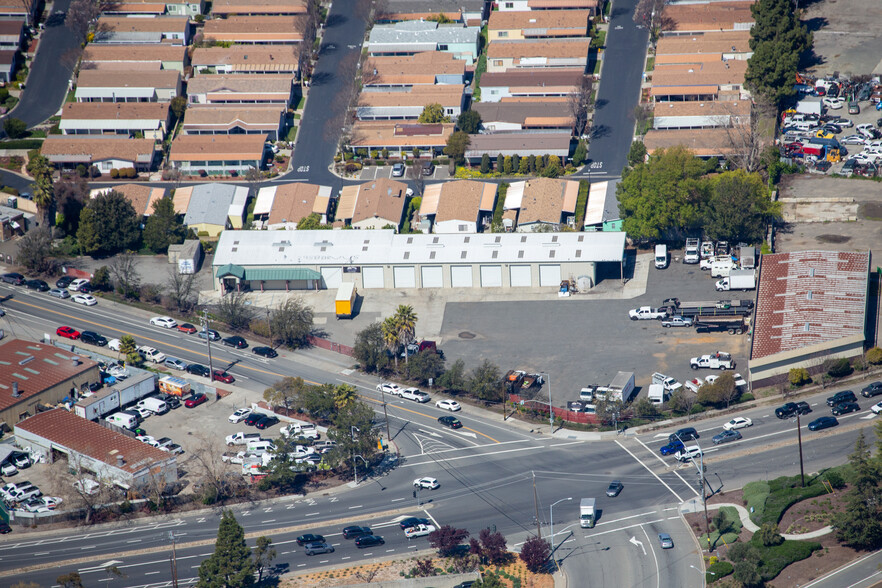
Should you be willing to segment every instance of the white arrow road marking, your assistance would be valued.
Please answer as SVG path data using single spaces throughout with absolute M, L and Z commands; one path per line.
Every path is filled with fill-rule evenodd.
M 862 420 L 866 420 L 874 418 L 876 416 L 874 413 L 870 413 L 865 416 L 859 418 Z
M 422 429 L 419 429 L 419 431 L 420 431 L 431 436 L 438 437 L 436 438 L 441 438 L 442 436 L 440 434 Z
M 475 433 L 459 431 L 456 431 L 458 434 L 476 439 L 476 435 Z
M 636 546 L 639 546 L 642 550 L 644 555 L 646 555 L 646 550 L 641 541 L 637 540 L 635 536 L 632 536 L 630 540 L 629 541 Z

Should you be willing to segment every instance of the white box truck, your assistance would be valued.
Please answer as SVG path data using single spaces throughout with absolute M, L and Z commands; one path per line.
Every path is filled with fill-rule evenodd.
M 580 504 L 580 526 L 583 528 L 592 528 L 595 526 L 596 518 L 596 498 L 582 498 Z
M 661 244 L 655 246 L 655 267 L 658 269 L 665 269 L 668 264 L 668 258 L 667 249 L 666 245 Z
M 598 398 L 625 403 L 629 402 L 636 393 L 635 382 L 635 377 L 633 372 L 618 372 L 609 385 L 604 387 L 598 387 L 595 394 Z
M 716 291 L 745 290 L 751 290 L 756 288 L 755 270 L 749 270 L 745 269 L 737 270 L 730 271 L 728 276 L 723 278 L 715 283 Z
M 730 257 L 719 257 L 712 262 L 710 270 L 711 272 L 711 277 L 728 277 L 735 268 L 734 263 Z

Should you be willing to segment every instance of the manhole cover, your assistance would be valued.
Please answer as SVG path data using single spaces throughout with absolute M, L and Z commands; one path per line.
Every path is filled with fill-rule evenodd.
M 458 337 L 462 339 L 473 339 L 477 336 L 475 334 L 467 331 L 466 331 L 459 333 Z
M 821 243 L 840 244 L 845 243 L 851 240 L 850 236 L 841 235 L 837 234 L 824 234 L 816 236 L 816 240 Z

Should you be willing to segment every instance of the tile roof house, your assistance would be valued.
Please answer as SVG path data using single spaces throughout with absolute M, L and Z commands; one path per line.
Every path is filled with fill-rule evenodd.
M 85 71 L 90 69 L 123 71 L 140 70 L 176 70 L 183 73 L 185 66 L 190 65 L 186 47 L 179 45 L 106 45 L 89 43 L 84 48 L 80 69 Z
M 116 135 L 133 136 L 138 132 L 145 138 L 163 140 L 168 130 L 171 116 L 169 102 L 67 102 L 62 108 L 62 116 L 59 127 L 64 135 Z
M 187 175 L 212 175 L 243 174 L 251 168 L 261 169 L 266 152 L 265 146 L 267 135 L 179 135 L 172 142 L 169 154 L 169 163 Z
M 771 384 L 785 381 L 791 368 L 805 367 L 812 374 L 819 372 L 825 359 L 861 356 L 868 333 L 866 324 L 869 300 L 870 251 L 854 252 L 811 250 L 761 255 L 755 320 L 751 345 L 749 368 L 753 385 L 760 383 Z
M 124 0 L 116 3 L 109 3 L 101 9 L 103 14 L 124 15 L 143 15 L 150 14 L 176 16 L 186 16 L 193 17 L 203 13 L 205 8 L 205 0 L 168 0 L 157 2 L 153 0 Z
M 549 130 L 554 129 L 567 133 L 572 133 L 574 123 L 569 103 L 565 102 L 481 102 L 473 104 L 471 109 L 477 111 L 481 116 L 483 129 L 489 133 L 511 131 L 541 129 Z
M 217 183 L 195 185 L 176 189 L 174 198 L 177 211 L 182 203 L 186 200 L 186 211 L 183 224 L 199 233 L 204 232 L 210 236 L 215 237 L 225 230 L 231 228 L 242 228 L 244 205 L 247 201 L 249 188 L 245 186 Z
M 479 162 L 485 153 L 493 160 L 500 154 L 507 156 L 518 155 L 522 157 L 533 155 L 537 156 L 552 155 L 559 157 L 563 166 L 571 154 L 571 135 L 566 133 L 541 131 L 543 132 L 507 133 L 476 135 L 470 135 L 470 143 L 464 156 L 474 163 Z
M 428 51 L 404 56 L 371 57 L 367 59 L 363 67 L 362 79 L 364 87 L 407 87 L 424 84 L 464 84 L 466 63 L 449 53 L 438 51 Z
M 568 180 L 548 178 L 536 178 L 530 180 L 511 183 L 506 195 L 504 206 L 503 225 L 507 231 L 532 232 L 542 229 L 558 232 L 563 225 L 573 227 L 577 212 L 576 207 L 579 190 L 579 182 Z
M 588 54 L 590 46 L 590 38 L 578 39 L 504 40 L 495 41 L 489 44 L 487 50 L 487 72 L 495 73 L 524 68 L 577 68 L 584 72 L 588 62 Z
M 277 106 L 261 106 L 244 105 L 233 107 L 226 105 L 201 105 L 192 107 L 187 110 L 182 129 L 185 134 L 192 135 L 238 135 L 257 134 L 266 135 L 269 141 L 276 141 L 285 136 L 287 125 L 287 111 Z
M 101 173 L 109 173 L 111 169 L 135 168 L 138 172 L 154 170 L 159 154 L 156 143 L 153 139 L 133 139 L 108 136 L 49 135 L 43 142 L 41 153 L 55 166 L 61 169 L 76 169 L 78 165 L 96 166 Z
M 43 9 L 38 3 L 32 3 L 29 5 L 13 0 L 4 0 L 0 2 L 0 17 L 5 18 L 20 18 L 32 25 L 37 22 L 36 16 L 38 8 Z
M 730 154 L 733 149 L 731 140 L 725 128 L 702 128 L 698 129 L 673 129 L 660 130 L 650 129 L 644 137 L 644 144 L 649 155 L 660 149 L 665 149 L 677 146 L 683 146 L 690 150 L 698 157 L 724 157 Z
M 156 102 L 169 101 L 182 93 L 181 76 L 180 72 L 173 70 L 167 70 L 143 72 L 127 72 L 96 70 L 81 70 L 78 75 L 75 96 L 77 102 Z
M 665 25 L 661 35 L 676 35 L 686 32 L 714 32 L 725 31 L 750 30 L 754 22 L 751 10 L 753 0 L 741 1 L 713 2 L 702 4 L 665 4 L 663 18 Z
M 367 42 L 365 46 L 370 56 L 406 55 L 430 51 L 442 51 L 452 53 L 457 59 L 461 59 L 470 65 L 474 63 L 479 54 L 480 27 L 465 27 L 461 25 L 443 25 L 430 21 L 404 21 L 387 25 L 377 25 L 372 28 Z
M 702 100 L 711 100 L 722 92 L 742 92 L 747 99 L 748 94 L 744 86 L 744 78 L 747 67 L 747 61 L 716 61 L 672 64 L 657 64 L 654 70 L 650 94 L 655 101 Z
M 0 19 L 0 50 L 11 50 L 16 51 L 22 48 L 22 44 L 24 40 L 25 28 L 23 19 L 19 18 L 14 18 L 10 19 Z
M 373 181 L 357 185 L 344 186 L 341 193 L 336 213 L 336 220 L 342 221 L 346 224 L 358 229 L 380 229 L 390 224 L 397 231 L 402 223 L 408 188 L 405 183 L 385 178 L 378 178 Z
M 222 47 L 198 47 L 193 50 L 191 61 L 195 74 L 298 74 L 298 49 L 289 45 L 234 45 L 228 48 Z
M 294 77 L 289 74 L 243 74 L 241 75 L 207 75 L 191 78 L 188 83 L 187 91 L 190 104 L 239 105 L 267 106 L 271 105 L 287 108 L 294 96 L 295 88 L 293 83 Z
M 476 233 L 488 225 L 497 199 L 498 187 L 495 183 L 466 180 L 458 180 L 429 185 L 424 190 L 419 211 L 420 227 L 424 231 L 439 234 L 462 233 Z
M 273 230 L 284 229 L 296 229 L 298 222 L 312 214 L 319 215 L 320 224 L 327 224 L 332 190 L 331 186 L 326 186 L 304 183 L 288 183 L 264 187 L 259 190 L 253 212 L 255 222 L 263 229 Z
M 695 61 L 697 56 L 707 56 L 720 60 L 747 60 L 754 54 L 749 45 L 750 35 L 749 29 L 740 31 L 708 32 L 674 36 L 665 36 L 660 38 L 657 45 L 655 63 L 681 63 Z
M 393 121 L 358 121 L 353 126 L 348 145 L 350 149 L 378 150 L 387 149 L 391 153 L 400 156 L 411 153 L 415 147 L 424 154 L 429 153 L 440 155 L 455 127 L 454 123 L 422 124 L 400 123 Z
M 303 39 L 301 21 L 305 20 L 306 16 L 286 16 L 282 15 L 264 16 L 246 16 L 232 15 L 224 19 L 215 18 L 205 21 L 202 33 L 205 40 L 212 40 L 226 43 L 245 44 L 264 44 L 287 45 L 301 43 Z
M 531 39 L 577 37 L 587 37 L 591 12 L 587 10 L 544 10 L 542 11 L 493 11 L 490 16 L 488 24 L 488 39 L 490 43 L 498 40 L 517 39 Z
M 14 75 L 20 61 L 20 53 L 16 50 L 0 50 L 0 82 L 10 82 L 14 80 Z
M 524 11 L 569 10 L 579 9 L 580 10 L 590 10 L 593 16 L 599 14 L 605 0 L 499 0 L 498 5 L 499 11 Z
M 101 16 L 96 25 L 96 31 L 92 43 L 119 44 L 166 43 L 182 45 L 189 45 L 191 37 L 191 30 L 188 16 L 127 17 Z
M 566 100 L 568 96 L 577 92 L 584 78 L 584 70 L 567 68 L 559 69 L 521 69 L 497 73 L 487 72 L 480 77 L 481 102 L 494 102 L 538 98 L 548 99 L 555 98 Z
M 105 194 L 112 191 L 122 194 L 130 203 L 138 216 L 145 217 L 152 215 L 154 209 L 153 205 L 167 195 L 165 188 L 151 186 L 143 184 L 125 184 L 116 185 L 106 188 L 94 189 L 90 191 L 90 198 L 95 198 L 100 194 Z
M 0 428 L 10 432 L 21 419 L 36 415 L 38 406 L 52 406 L 89 389 L 89 384 L 100 381 L 99 369 L 96 362 L 49 344 L 37 343 L 11 337 L 0 344 Z
M 15 436 L 19 442 L 46 456 L 50 463 L 63 453 L 67 468 L 93 473 L 103 483 L 116 485 L 124 489 L 137 489 L 156 484 L 174 484 L 177 480 L 177 459 L 175 455 L 153 447 L 138 440 L 86 419 L 62 408 L 56 408 L 31 417 L 15 425 Z
M 213 0 L 211 9 L 212 15 L 222 16 L 231 15 L 295 15 L 307 13 L 306 0 Z
M 385 91 L 381 89 L 368 89 L 359 95 L 356 106 L 356 115 L 361 120 L 417 120 L 425 107 L 430 104 L 440 104 L 446 117 L 450 120 L 454 120 L 461 114 L 465 100 L 463 85 L 446 84 L 448 85 L 416 85 L 405 89 L 401 88 Z

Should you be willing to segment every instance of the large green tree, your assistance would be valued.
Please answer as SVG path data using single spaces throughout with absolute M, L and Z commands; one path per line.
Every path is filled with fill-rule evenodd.
M 424 124 L 431 124 L 447 122 L 448 120 L 444 113 L 444 109 L 442 105 L 438 103 L 432 103 L 425 106 L 418 119 L 418 122 Z
M 878 549 L 882 544 L 882 488 L 880 488 L 880 471 L 877 461 L 870 458 L 870 449 L 863 432 L 860 432 L 855 444 L 855 448 L 849 459 L 853 472 L 852 486 L 847 495 L 847 508 L 834 516 L 834 526 L 839 540 L 857 549 L 868 550 Z
M 780 204 L 772 201 L 767 187 L 758 173 L 747 173 L 742 169 L 723 173 L 710 180 L 709 198 L 704 216 L 704 229 L 708 237 L 715 240 L 725 240 L 731 242 L 740 242 L 757 243 L 763 240 L 767 225 L 773 220 L 782 218 Z
M 50 229 L 54 226 L 55 204 L 55 197 L 52 176 L 52 170 L 49 161 L 46 157 L 35 152 L 29 152 L 29 160 L 26 166 L 27 172 L 33 177 L 35 181 L 31 188 L 33 201 L 37 207 L 40 219 L 39 224 Z
M 90 200 L 81 213 L 77 236 L 81 251 L 85 254 L 113 254 L 126 250 L 136 249 L 141 236 L 139 224 L 140 220 L 130 202 L 121 193 L 111 190 Z
M 779 104 L 795 95 L 794 86 L 800 59 L 812 46 L 812 36 L 801 22 L 793 9 L 791 0 L 758 0 L 751 7 L 755 22 L 751 30 L 750 48 L 755 52 L 748 61 L 745 82 L 751 90 Z
M 620 210 L 623 217 L 623 227 L 630 237 L 640 240 L 655 239 L 681 232 L 696 225 L 700 219 L 701 206 L 705 198 L 705 187 L 700 179 L 705 171 L 705 164 L 686 148 L 679 146 L 656 151 L 646 163 L 639 163 L 625 174 L 617 189 Z
M 447 141 L 447 143 L 443 150 L 443 152 L 454 160 L 456 164 L 461 164 L 464 159 L 464 155 L 470 143 L 470 139 L 468 134 L 462 131 L 458 131 L 451 134 Z
M 237 522 L 232 512 L 224 509 L 219 527 L 214 553 L 200 565 L 198 573 L 199 579 L 197 584 L 198 588 L 239 588 L 253 585 L 255 568 L 250 550 L 246 544 L 242 526 Z
M 312 307 L 308 306 L 304 300 L 298 297 L 289 299 L 281 306 L 271 314 L 270 320 L 272 339 L 293 349 L 299 348 L 308 345 L 308 339 L 313 330 L 314 322 L 314 313 Z
M 386 344 L 384 339 L 382 322 L 373 322 L 356 334 L 353 356 L 357 359 L 362 369 L 368 372 L 372 372 L 384 369 L 389 363 L 389 357 L 386 352 Z
M 460 114 L 457 120 L 457 125 L 458 129 L 469 134 L 474 134 L 479 131 L 482 121 L 480 113 L 474 110 L 468 110 Z
M 155 253 L 166 253 L 170 245 L 183 243 L 186 236 L 187 230 L 179 216 L 175 211 L 173 199 L 167 196 L 156 201 L 153 205 L 153 212 L 146 222 L 143 234 L 144 245 Z

